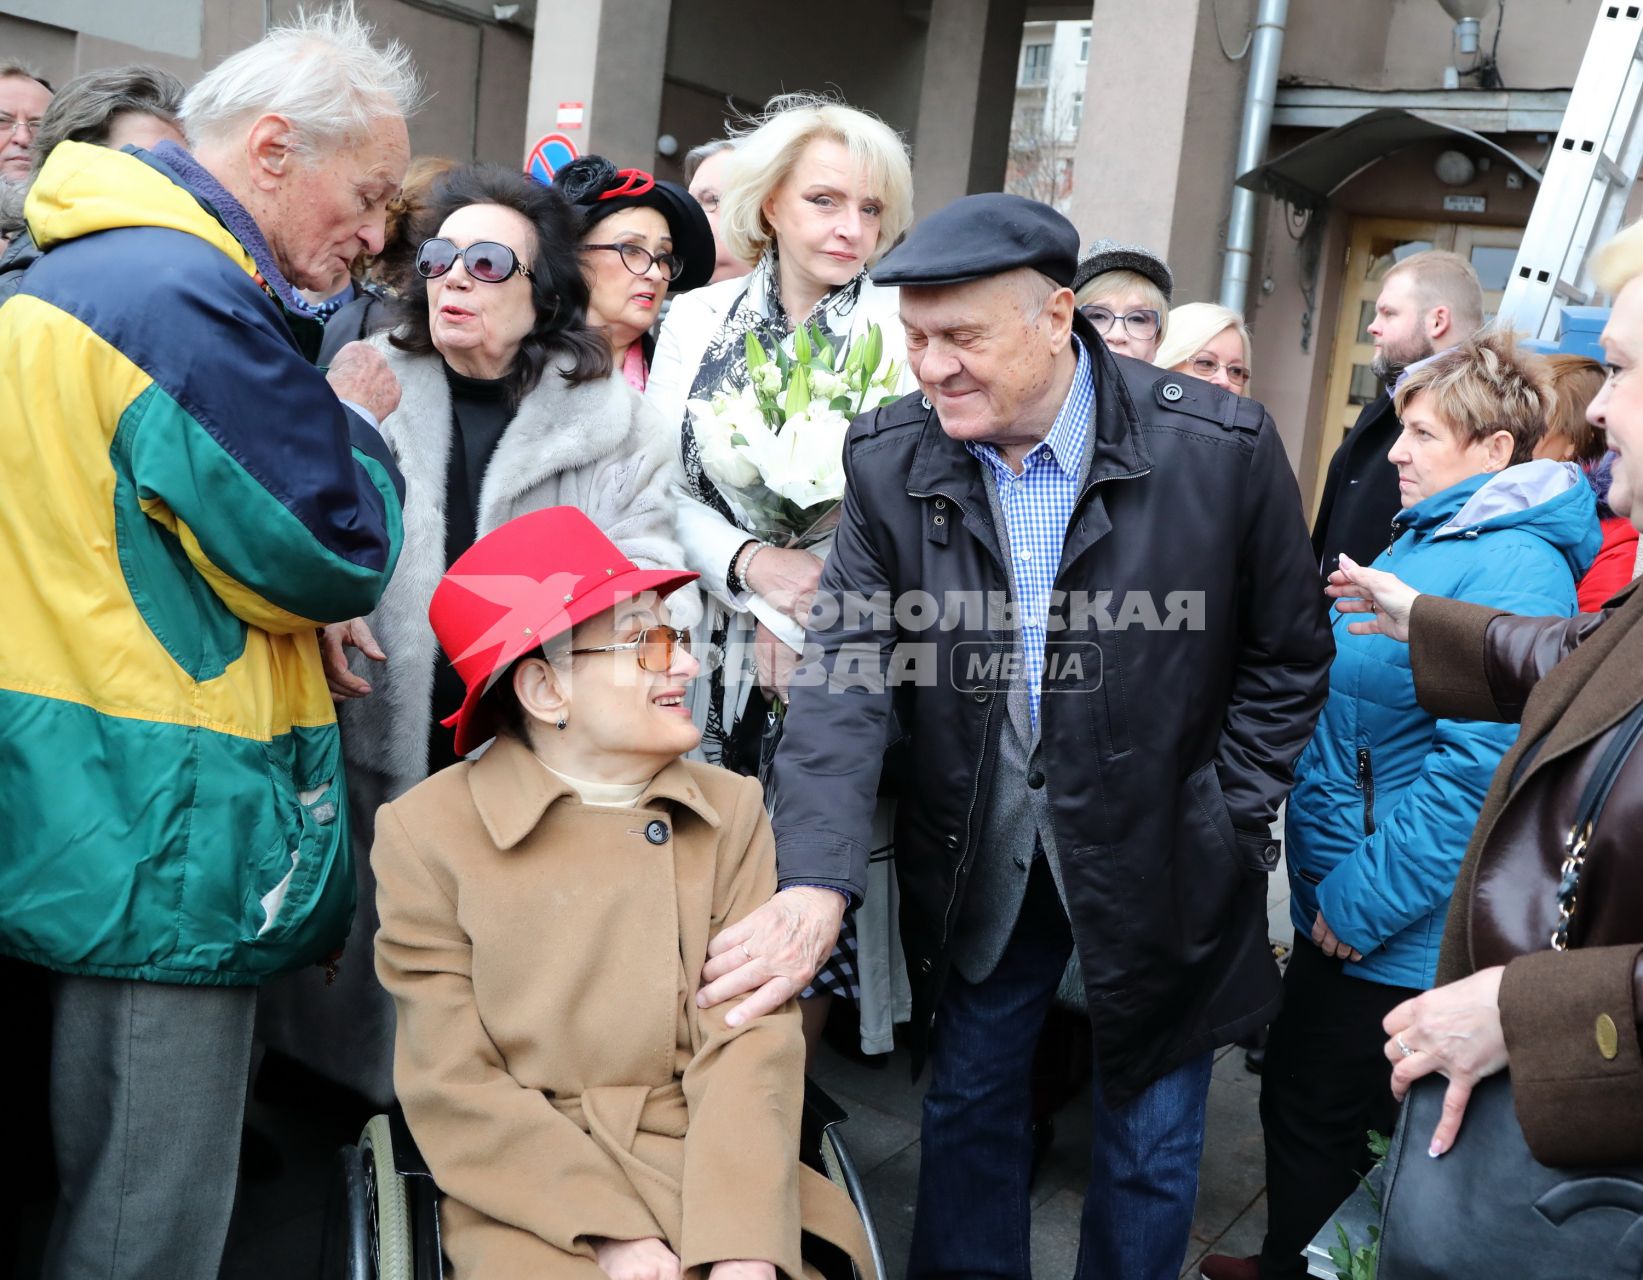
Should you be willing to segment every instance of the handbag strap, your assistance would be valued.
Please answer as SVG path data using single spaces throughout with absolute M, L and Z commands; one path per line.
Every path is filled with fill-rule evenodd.
M 1558 919 L 1551 936 L 1552 948 L 1559 951 L 1567 950 L 1569 926 L 1576 906 L 1579 885 L 1592 833 L 1622 768 L 1643 732 L 1643 703 L 1639 703 L 1620 724 L 1613 734 L 1583 790 L 1577 807 L 1575 820 L 1568 833 L 1558 889 Z

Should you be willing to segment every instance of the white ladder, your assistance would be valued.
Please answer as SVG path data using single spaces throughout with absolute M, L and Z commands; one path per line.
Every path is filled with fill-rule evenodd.
M 1619 229 L 1627 200 L 1643 159 L 1643 3 L 1613 3 L 1603 0 L 1538 194 L 1499 311 L 1500 320 L 1533 337 L 1556 341 L 1562 306 L 1595 303 L 1598 291 L 1588 269 L 1591 253 Z

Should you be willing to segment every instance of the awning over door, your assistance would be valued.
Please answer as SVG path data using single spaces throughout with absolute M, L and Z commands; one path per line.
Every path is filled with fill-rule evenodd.
M 1410 145 L 1438 139 L 1452 139 L 1493 155 L 1517 169 L 1538 185 L 1542 174 L 1493 140 L 1472 130 L 1430 119 L 1408 109 L 1384 108 L 1371 111 L 1347 123 L 1314 136 L 1293 149 L 1254 168 L 1237 178 L 1237 185 L 1258 192 L 1271 194 L 1301 209 L 1323 207 L 1330 195 L 1358 173 Z

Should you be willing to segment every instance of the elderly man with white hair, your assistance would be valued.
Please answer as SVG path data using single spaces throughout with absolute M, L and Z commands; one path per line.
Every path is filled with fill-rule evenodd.
M 401 537 L 401 481 L 374 426 L 397 405 L 399 390 L 380 355 L 360 345 L 343 351 L 325 376 L 309 362 L 322 334 L 295 291 L 329 281 L 338 263 L 381 247 L 385 212 L 409 161 L 405 116 L 419 90 L 403 47 L 374 48 L 371 31 L 347 9 L 300 18 L 215 68 L 182 103 L 189 150 L 170 142 L 128 152 L 64 141 L 33 183 L 25 213 L 42 256 L 0 311 L 0 580 L 7 584 L 8 641 L 0 649 L 0 795 L 0 953 L 32 966 L 49 988 L 52 1017 L 51 1115 L 61 1190 L 43 1272 L 49 1277 L 215 1277 L 233 1206 L 257 983 L 268 976 L 325 959 L 343 940 L 355 897 L 336 721 L 319 656 L 317 628 L 371 611 L 393 570 Z

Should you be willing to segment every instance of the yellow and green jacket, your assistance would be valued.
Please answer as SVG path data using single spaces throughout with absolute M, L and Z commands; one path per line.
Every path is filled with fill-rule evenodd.
M 64 143 L 54 151 L 31 191 L 25 214 L 43 255 L 0 309 L 0 596 L 6 619 L 0 670 L 0 952 L 64 972 L 179 983 L 246 984 L 323 957 L 344 939 L 355 896 L 337 726 L 321 665 L 316 627 L 370 612 L 392 573 L 401 540 L 400 479 L 372 426 L 340 403 L 298 344 L 302 324 L 263 282 L 275 271 L 227 228 L 250 220 L 220 189 L 202 195 L 159 156 Z

